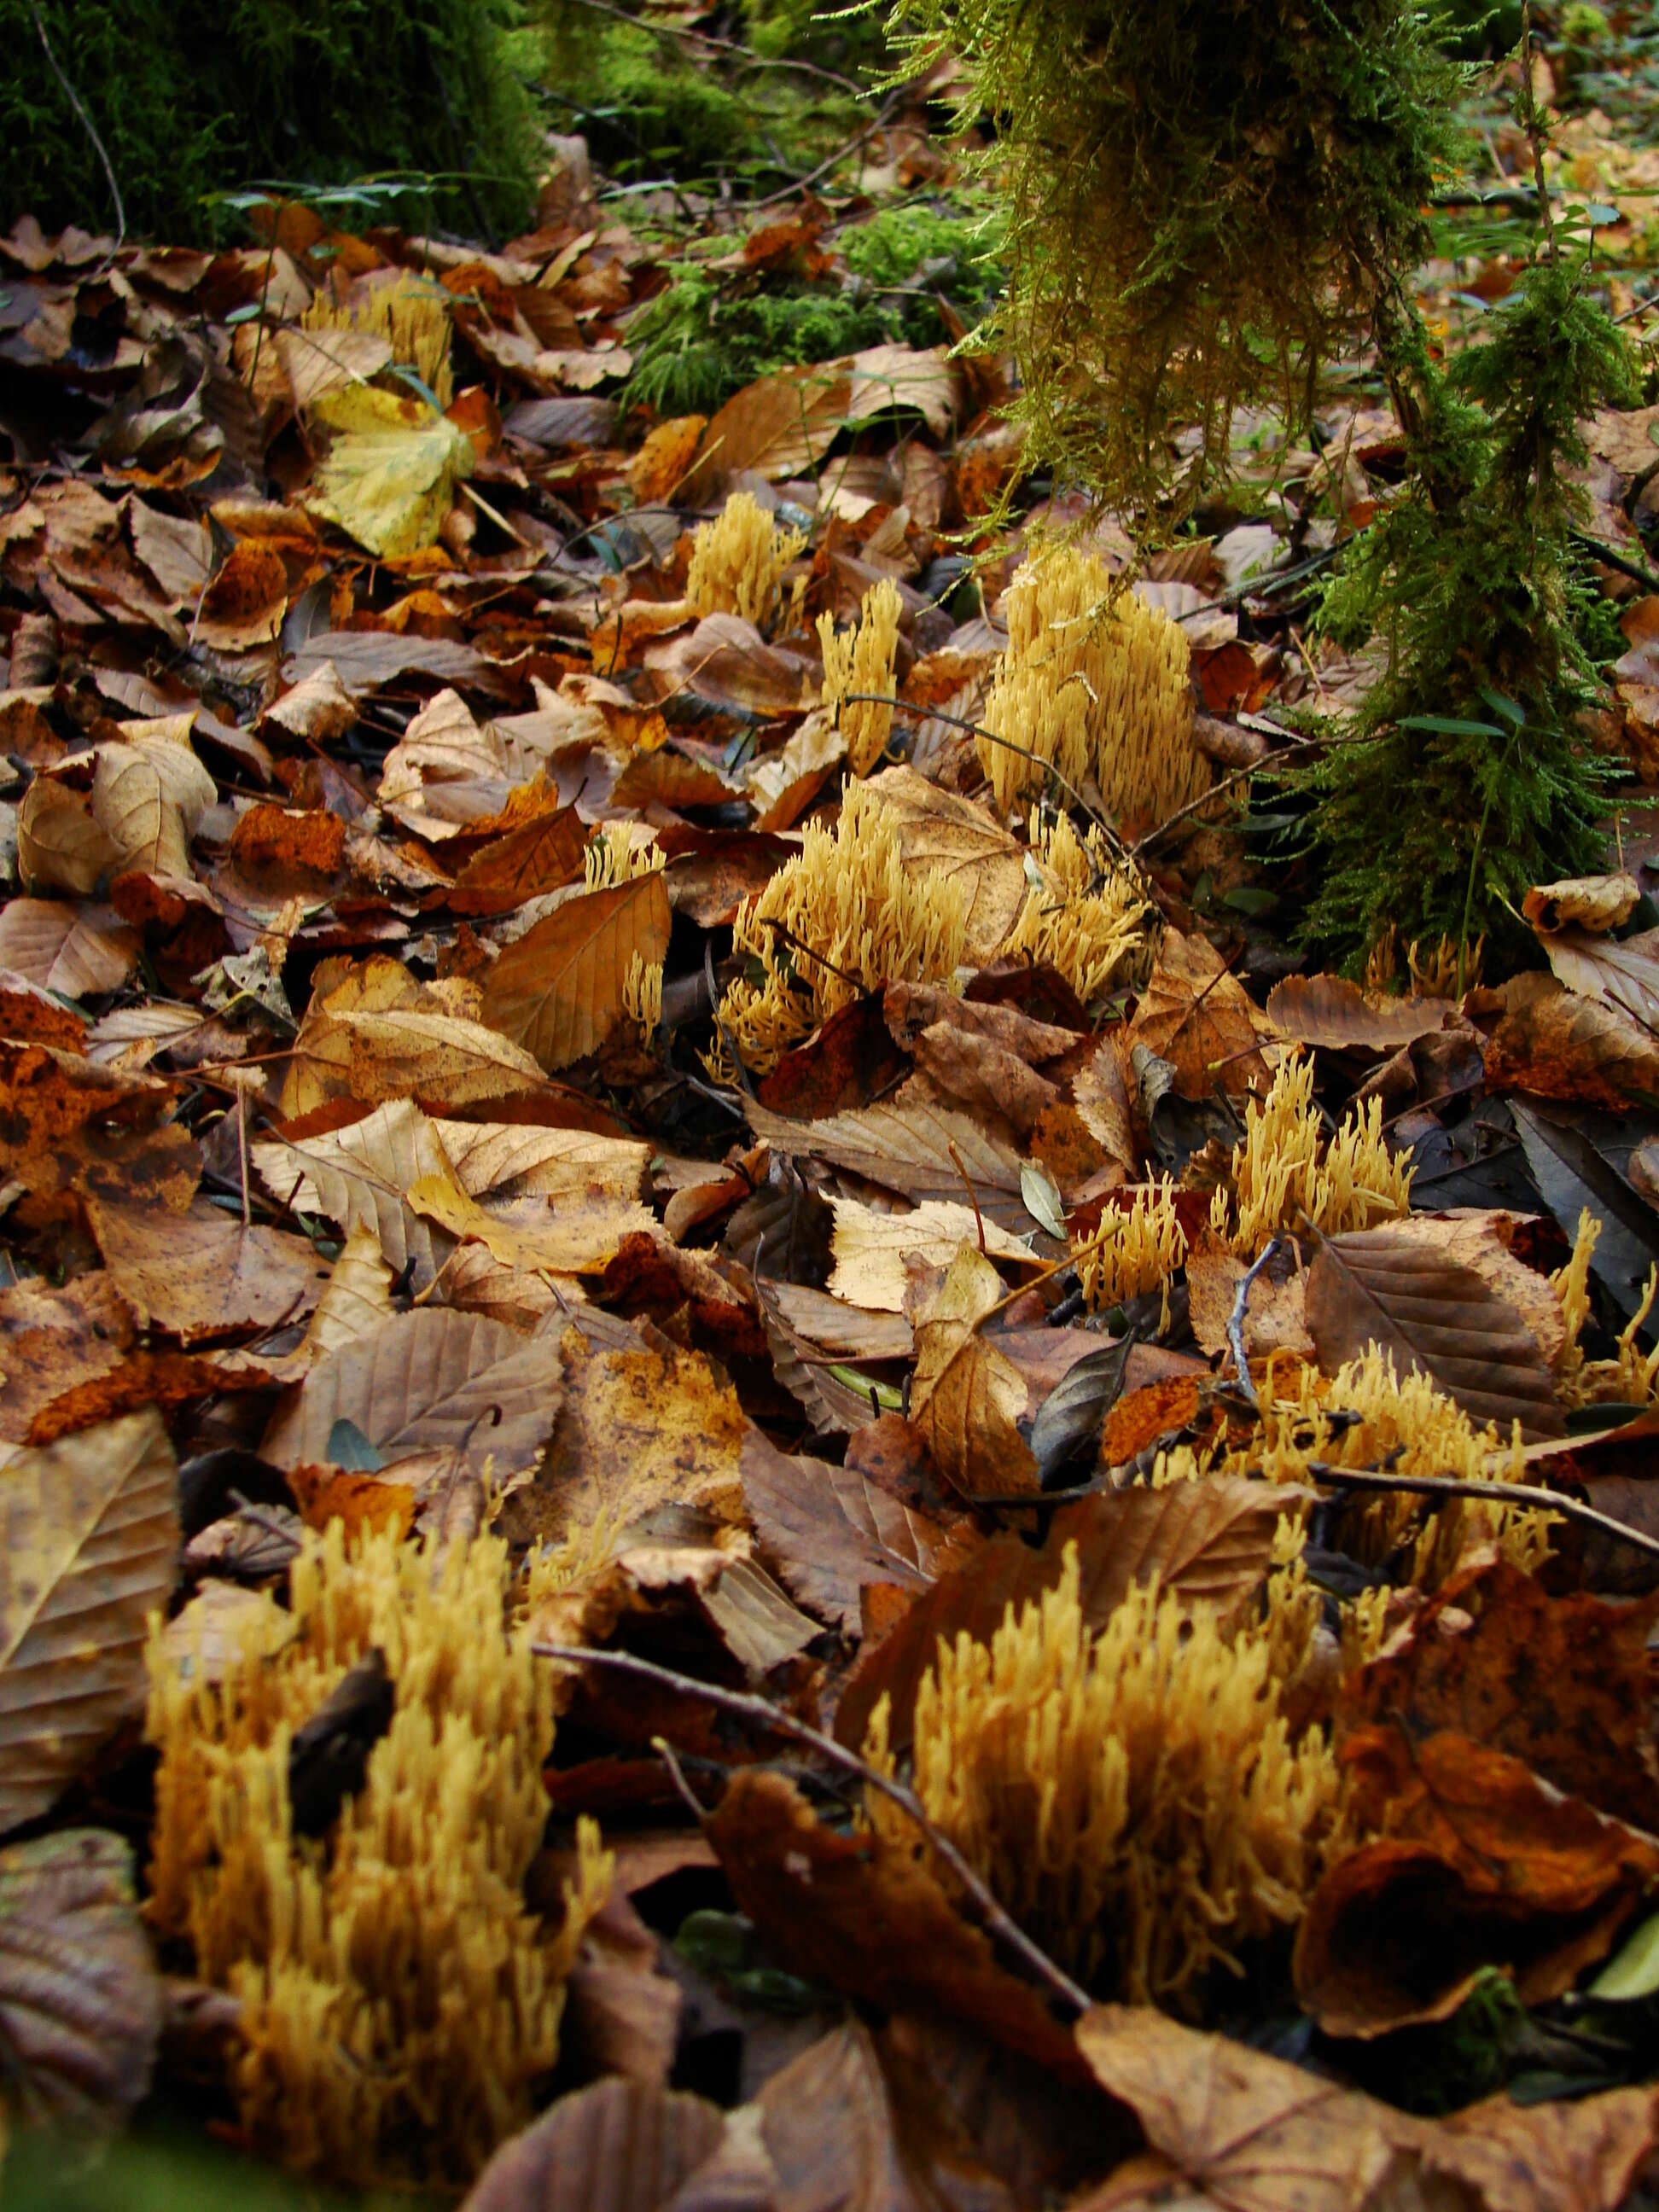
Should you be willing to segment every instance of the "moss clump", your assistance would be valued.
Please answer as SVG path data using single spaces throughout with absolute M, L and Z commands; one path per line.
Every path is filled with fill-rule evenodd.
M 1170 502 L 1170 427 L 1200 422 L 1212 463 L 1224 455 L 1231 413 L 1242 400 L 1279 400 L 1293 417 L 1306 415 L 1313 369 L 1425 244 L 1423 208 L 1454 143 L 1449 118 L 1460 75 L 1410 1 L 1119 0 L 1109 9 L 1066 0 L 902 0 L 899 21 L 918 64 L 954 49 L 967 66 L 964 125 L 988 110 L 999 135 L 987 162 L 1007 195 L 1010 289 L 997 333 L 1020 358 L 1030 464 L 1075 477 L 1111 503 L 1149 517 Z
M 1457 945 L 1488 932 L 1495 950 L 1524 957 L 1531 940 L 1515 910 L 1528 886 L 1592 872 L 1601 864 L 1605 775 L 1579 737 L 1576 720 L 1595 695 L 1595 672 L 1580 641 L 1587 587 L 1571 532 L 1588 518 L 1588 501 L 1570 472 L 1586 458 L 1577 422 L 1632 389 L 1620 337 L 1567 260 L 1544 259 L 1491 314 L 1490 336 L 1443 368 L 1432 362 L 1414 316 L 1387 334 L 1396 393 L 1416 466 L 1405 494 L 1359 540 L 1323 600 L 1323 627 L 1350 643 L 1375 634 L 1388 646 L 1388 671 L 1311 779 L 1316 890 L 1304 927 L 1305 939 L 1358 965 L 1390 925 L 1408 937 L 1444 933 Z
M 518 71 L 519 0 L 333 0 L 325 8 L 291 0 L 133 0 L 116 9 L 91 0 L 41 0 L 40 12 L 55 53 L 102 137 L 121 189 L 130 231 L 179 240 L 224 233 L 231 217 L 211 197 L 260 180 L 327 186 L 398 171 L 434 179 L 410 188 L 406 216 L 428 206 L 439 221 L 477 228 L 477 211 L 503 233 L 530 219 L 539 139 L 533 102 Z M 0 0 L 0 222 L 32 210 L 47 228 L 115 223 L 102 164 L 49 66 L 27 0 Z

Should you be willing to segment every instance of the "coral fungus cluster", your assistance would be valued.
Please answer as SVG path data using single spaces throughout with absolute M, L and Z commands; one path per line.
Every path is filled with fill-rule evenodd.
M 1312 1062 L 1291 1054 L 1280 1065 L 1265 1100 L 1247 1105 L 1245 1137 L 1232 1151 L 1230 1192 L 1218 1187 L 1212 1200 L 1211 1227 L 1239 1254 L 1253 1257 L 1278 1231 L 1307 1224 L 1330 1235 L 1362 1229 L 1407 1213 L 1413 1169 L 1388 1150 L 1382 1133 L 1382 1103 L 1376 1097 L 1346 1114 L 1328 1144 L 1322 1138 L 1320 1116 L 1313 1101 Z
M 241 1660 L 215 1684 L 153 1642 L 148 1729 L 160 1755 L 149 1913 L 160 1935 L 188 1942 L 198 1977 L 240 2001 L 240 2048 L 234 2080 L 244 2125 L 296 2166 L 343 2179 L 465 2179 L 532 2110 L 532 2086 L 556 2061 L 564 1987 L 585 1924 L 605 1901 L 610 1875 L 593 1825 L 584 1822 L 562 1927 L 550 1931 L 525 1903 L 524 1881 L 549 1817 L 542 1771 L 554 1735 L 550 1682 L 504 1617 L 506 1547 L 488 1536 L 434 1553 L 381 1532 L 349 1547 L 337 1519 L 294 1563 L 289 1617 L 267 1598 L 272 1633 L 249 1637 Z M 289 1784 L 290 1745 L 349 1670 L 378 1652 L 392 1692 L 389 1726 L 369 1751 L 361 1787 L 317 1838 L 298 1832 Z
M 313 332 L 342 330 L 370 334 L 387 340 L 393 361 L 413 368 L 444 408 L 453 400 L 450 297 L 435 281 L 405 273 L 391 283 L 374 283 L 359 288 L 343 303 L 325 286 L 314 294 L 300 319 L 301 329 Z
M 915 1723 L 915 1785 L 927 1813 L 1033 1937 L 1095 1987 L 1137 2002 L 1188 2003 L 1211 1968 L 1235 1965 L 1240 1946 L 1298 1920 L 1338 1822 L 1338 1767 L 1321 1734 L 1291 1741 L 1268 1638 L 1247 1628 L 1230 1638 L 1208 1608 L 1188 1609 L 1151 1583 L 1133 1589 L 1097 1637 L 1083 1620 L 1075 1547 L 1068 1546 L 1059 1584 L 1003 1622 L 987 1645 L 964 1634 L 945 1644 L 918 1692 Z M 885 1707 L 873 1717 L 869 1752 L 886 1756 Z M 898 1817 L 872 1807 L 878 1833 L 899 1844 Z
M 1262 1397 L 1263 1442 L 1247 1456 L 1272 1479 L 1296 1483 L 1309 1480 L 1311 1462 L 1357 1468 L 1382 1466 L 1402 1475 L 1450 1476 L 1479 1482 L 1527 1480 L 1518 1425 L 1508 1440 L 1493 1425 L 1480 1429 L 1420 1370 L 1397 1376 L 1393 1361 L 1373 1343 L 1361 1358 L 1344 1364 L 1327 1382 L 1311 1368 L 1298 1369 L 1293 1389 L 1279 1398 L 1270 1389 Z M 1378 1565 L 1397 1558 L 1402 1577 L 1424 1589 L 1437 1587 L 1472 1544 L 1494 1542 L 1512 1564 L 1530 1571 L 1548 1554 L 1550 1515 L 1475 1498 L 1454 1498 L 1435 1510 L 1420 1498 L 1402 1494 L 1354 1504 L 1345 1515 L 1345 1544 L 1359 1558 Z
M 1039 874 L 1002 949 L 1003 957 L 1022 956 L 1054 966 L 1086 1004 L 1128 975 L 1149 945 L 1145 922 L 1152 908 L 1139 885 L 1109 852 L 1097 826 L 1080 838 L 1068 816 L 1061 814 L 1046 824 L 1035 808 L 1030 820 L 1030 852 Z
M 892 696 L 902 600 L 896 585 L 885 577 L 865 593 L 859 622 L 853 632 L 836 635 L 830 615 L 820 615 L 817 628 L 823 662 L 823 706 L 836 715 L 847 744 L 849 763 L 855 775 L 866 776 L 879 760 L 891 731 L 892 708 L 877 703 L 868 695 Z
M 1025 793 L 1043 785 L 1050 763 L 1074 787 L 1091 775 L 1110 813 L 1119 819 L 1157 823 L 1202 795 L 1211 787 L 1211 766 L 1194 744 L 1188 646 L 1180 627 L 1120 584 L 1097 556 L 1060 546 L 1021 565 L 1001 602 L 1010 641 L 996 668 L 977 750 L 999 806 L 1006 811 Z
M 1166 1174 L 1162 1182 L 1137 1188 L 1127 1208 L 1106 1212 L 1094 1234 L 1073 1244 L 1073 1255 L 1086 1305 L 1092 1312 L 1155 1289 L 1163 1291 L 1163 1326 L 1168 1326 L 1170 1283 L 1186 1256 L 1186 1239 L 1177 1218 L 1171 1180 Z
M 722 1041 L 757 1072 L 769 1071 L 788 1048 L 860 993 L 894 981 L 948 981 L 962 959 L 967 915 L 964 893 L 957 882 L 937 872 L 906 871 L 896 825 L 879 796 L 860 783 L 848 785 L 835 830 L 808 823 L 800 852 L 738 910 L 733 947 L 757 964 L 755 974 L 738 977 L 723 996 L 719 1012 Z
M 805 532 L 783 527 L 747 492 L 732 493 L 714 521 L 700 525 L 695 533 L 686 586 L 688 599 L 700 615 L 733 614 L 761 628 L 769 624 L 779 612 L 784 575 L 807 544 Z

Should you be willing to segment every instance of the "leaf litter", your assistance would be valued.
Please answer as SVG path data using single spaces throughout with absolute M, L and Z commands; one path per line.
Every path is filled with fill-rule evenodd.
M 1607 741 L 1625 763 L 1618 868 L 1527 893 L 1535 966 L 1486 981 L 1471 947 L 1382 945 L 1364 980 L 1311 971 L 1283 927 L 1298 884 L 1270 851 L 1274 769 L 1367 670 L 1305 638 L 1271 570 L 1388 496 L 1390 416 L 1346 412 L 1342 473 L 1259 441 L 1273 472 L 1140 574 L 1123 653 L 1045 672 L 1037 647 L 1129 555 L 1109 522 L 1058 580 L 1030 556 L 1080 514 L 1020 474 L 1004 363 L 895 341 L 769 372 L 704 414 L 660 415 L 624 385 L 673 261 L 669 196 L 617 194 L 583 161 L 534 233 L 484 252 L 382 228 L 204 255 L 163 284 L 143 248 L 11 234 L 6 356 L 34 428 L 0 470 L 7 769 L 0 942 L 0 2015 L 7 2125 L 119 2130 L 149 2099 L 323 2182 L 436 2185 L 485 2212 L 726 2203 L 1614 2206 L 1656 2157 L 1659 1756 L 1651 1684 L 1659 1111 L 1650 652 L 1659 600 L 1626 590 Z M 714 285 L 803 253 L 818 276 L 846 260 L 861 205 L 837 186 L 744 243 L 740 208 L 699 202 Z M 952 179 L 915 87 L 875 133 L 860 184 L 873 197 Z M 1593 425 L 1623 544 L 1652 474 L 1642 410 Z M 186 330 L 241 397 L 234 428 L 143 378 Z M 1472 294 L 1437 264 L 1419 282 L 1451 313 Z M 1614 298 L 1646 308 L 1614 239 Z

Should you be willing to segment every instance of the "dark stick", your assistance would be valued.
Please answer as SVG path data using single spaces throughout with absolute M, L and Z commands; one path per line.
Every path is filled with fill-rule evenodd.
M 1443 1477 L 1398 1475 L 1370 1469 L 1349 1470 L 1310 1460 L 1308 1470 L 1321 1482 L 1368 1490 L 1413 1493 L 1449 1498 L 1460 1497 L 1544 1510 L 1595 1528 L 1650 1554 L 1659 1556 L 1659 1540 L 1577 1499 L 1539 1486 Z
M 836 1741 L 759 1697 L 717 1687 L 626 1653 L 537 1642 L 529 1646 L 534 1655 L 573 1665 L 600 1665 L 653 1682 L 811 1746 L 824 1759 L 888 1798 L 918 1825 L 932 1846 L 974 1900 L 987 1925 L 1043 1984 L 1050 1996 L 1076 2014 L 1089 2010 L 1091 1998 L 1018 1928 L 957 1849 L 933 1823 L 914 1793 Z

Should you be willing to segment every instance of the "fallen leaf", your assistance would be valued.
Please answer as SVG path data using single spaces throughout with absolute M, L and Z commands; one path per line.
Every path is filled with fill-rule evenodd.
M 1266 1010 L 1269 1020 L 1284 1037 L 1308 1046 L 1334 1049 L 1356 1048 L 1388 1052 L 1438 1030 L 1455 1008 L 1450 1001 L 1431 999 L 1370 997 L 1347 979 L 1322 973 L 1311 977 L 1287 977 L 1276 983 L 1267 997 Z
M 330 450 L 316 475 L 307 506 L 374 554 L 387 559 L 405 557 L 434 543 L 453 503 L 457 483 L 472 473 L 475 451 L 467 434 L 418 398 L 396 396 L 370 386 L 354 386 L 323 395 L 315 406 L 313 417 L 331 433 Z
M 1553 973 L 1563 985 L 1580 997 L 1601 1000 L 1626 1016 L 1638 1028 L 1652 1036 L 1659 1022 L 1659 927 L 1619 940 L 1579 929 L 1564 929 L 1544 937 L 1545 948 Z
M 0 1849 L 0 2040 L 7 2052 L 7 2103 L 10 2116 L 27 2124 L 94 2134 L 119 2128 L 148 2093 L 166 2008 L 163 1987 L 140 1917 L 134 1892 L 131 1849 L 120 1838 L 96 1829 L 72 1827 Z
M 1310 1269 L 1305 1305 L 1307 1324 L 1325 1373 L 1363 1355 L 1372 1342 L 1391 1357 L 1399 1376 L 1419 1368 L 1478 1425 L 1494 1422 L 1504 1436 L 1516 1419 L 1528 1441 L 1563 1432 L 1552 1371 L 1540 1344 L 1514 1310 L 1475 1269 L 1387 1226 L 1326 1239 Z
M 1502 1012 L 1486 1048 L 1486 1081 L 1493 1091 L 1512 1090 L 1577 1105 L 1599 1105 L 1620 1113 L 1632 1104 L 1659 1106 L 1659 1042 L 1613 1004 L 1565 990 L 1555 978 L 1528 972 L 1511 979 L 1502 992 Z
M 1562 881 L 1528 889 L 1522 900 L 1522 915 L 1543 937 L 1572 927 L 1599 935 L 1625 924 L 1642 895 L 1641 886 L 1633 876 L 1620 873 Z
M 96 1197 L 87 1201 L 88 1218 L 112 1285 L 143 1328 L 158 1327 L 188 1346 L 227 1334 L 272 1328 L 306 1317 L 320 1295 L 329 1272 L 306 1239 L 260 1224 L 246 1226 L 218 1208 L 199 1201 L 185 1212 L 173 1214 Z
M 1021 1157 L 1008 1146 L 986 1135 L 969 1116 L 931 1102 L 908 1099 L 902 1103 L 877 1104 L 804 1122 L 751 1101 L 745 1108 L 752 1131 L 776 1153 L 789 1158 L 816 1158 L 850 1170 L 915 1201 L 965 1202 L 970 1188 L 985 1220 L 1011 1232 L 1032 1226 L 1020 1188 Z
M 1659 1765 L 1650 1703 L 1647 1641 L 1659 1598 L 1635 1606 L 1613 1604 L 1583 1591 L 1548 1596 L 1534 1578 L 1499 1559 L 1485 1559 L 1454 1574 L 1370 1662 L 1346 1676 L 1338 1710 L 1338 1732 L 1395 1720 L 1419 1739 L 1446 1729 L 1522 1760 L 1548 1784 L 1638 1828 L 1659 1829 Z
M 528 1048 L 543 1068 L 552 1071 L 584 1058 L 608 1038 L 623 1012 L 623 987 L 635 957 L 647 966 L 661 963 L 667 951 L 672 917 L 660 872 L 571 899 L 535 924 L 504 950 L 484 977 L 484 1018 L 493 1029 Z
M 1340 1755 L 1357 1787 L 1356 1818 L 1388 1832 L 1339 1860 L 1320 1881 L 1298 1932 L 1294 1963 L 1299 1997 L 1329 2033 L 1365 2037 L 1451 2014 L 1486 1966 L 1509 1967 L 1524 2002 L 1543 2002 L 1570 1987 L 1585 1966 L 1602 1957 L 1659 1871 L 1659 1844 L 1543 1782 L 1524 1761 L 1448 1729 L 1414 1741 L 1393 1721 L 1350 1734 Z
M 0 1832 L 44 1814 L 82 1773 L 107 1737 L 143 1705 L 143 1652 L 149 1616 L 171 1596 L 180 1550 L 176 1462 L 160 1413 L 152 1407 L 39 1448 L 23 1449 L 0 1468 L 0 1508 L 5 1535 L 0 1555 Z
M 287 572 L 281 554 L 271 546 L 248 540 L 235 544 L 200 599 L 193 627 L 196 638 L 212 650 L 235 653 L 274 640 L 279 634 L 289 596 Z
M 119 1363 L 133 1341 L 134 1320 L 107 1273 L 99 1270 L 76 1278 L 58 1288 L 31 1278 L 19 1280 L 0 1291 L 0 1441 L 23 1442 L 36 1415 L 51 1401 L 81 1382 L 106 1374 Z
M 981 1229 L 986 1253 L 1004 1259 L 1030 1260 L 1030 1249 L 993 1220 L 978 1218 L 966 1203 L 930 1199 L 902 1212 L 883 1212 L 852 1199 L 832 1199 L 834 1269 L 828 1285 L 831 1294 L 859 1307 L 890 1312 L 902 1312 L 907 1301 L 910 1266 L 947 1267 L 964 1244 L 977 1246 Z
M 384 1256 L 398 1275 L 412 1269 L 413 1287 L 422 1290 L 433 1280 L 449 1240 L 434 1242 L 430 1227 L 407 1206 L 405 1194 L 424 1177 L 450 1176 L 450 1165 L 434 1124 L 409 1100 L 396 1100 L 377 1108 L 362 1120 L 321 1135 L 256 1142 L 249 1148 L 252 1164 L 267 1188 L 283 1206 L 323 1214 L 346 1232 L 362 1226 L 373 1228 Z
M 727 2122 L 720 2107 L 700 2097 L 635 2080 L 608 2079 L 561 2096 L 538 2119 L 498 2150 L 465 2199 L 461 2212 L 664 2212 L 721 2142 Z
M 386 1458 L 428 1448 L 462 1449 L 477 1466 L 491 1463 L 497 1481 L 536 1464 L 557 1416 L 562 1398 L 558 1347 L 547 1340 L 529 1340 L 483 1316 L 430 1306 L 395 1316 L 373 1335 L 349 1342 L 320 1358 L 272 1419 L 260 1447 L 263 1455 L 281 1468 L 330 1464 L 334 1424 L 349 1419 Z
M 693 507 L 710 499 L 726 478 L 753 470 L 774 481 L 798 474 L 817 464 L 843 426 L 850 411 L 852 380 L 846 363 L 830 363 L 778 372 L 745 387 L 720 409 L 703 431 L 695 462 L 682 480 L 676 497 Z
M 1036 1461 L 1016 1423 L 1028 1407 L 1025 1380 L 978 1327 L 1004 1297 L 1002 1280 L 984 1255 L 964 1243 L 951 1259 L 942 1285 L 915 1311 L 915 1354 L 909 1417 L 935 1464 L 966 1498 L 1036 1492 L 1040 1486 Z
M 1064 2076 L 1075 2077 L 1076 2060 L 1066 2036 L 1036 1992 L 997 1964 L 987 1937 L 956 1913 L 922 1860 L 878 1848 L 868 1836 L 845 1836 L 822 1826 L 790 1781 L 767 1771 L 741 1770 L 733 1775 L 703 1832 L 720 1860 L 739 1910 L 753 1921 L 769 1953 L 791 1972 L 840 1989 L 883 2009 L 912 2011 L 970 2022 L 997 2043 L 1038 2059 Z
M 931 1578 L 919 1568 L 913 1551 L 908 1559 L 888 1548 L 872 1530 L 857 1525 L 842 1502 L 836 1471 L 818 1460 L 782 1455 L 757 1429 L 744 1437 L 740 1464 L 745 1510 L 755 1529 L 759 1552 L 797 1601 L 854 1639 L 862 1633 L 860 1592 L 867 1583 L 886 1582 L 921 1591 Z
M 1260 1052 L 1257 1016 L 1241 985 L 1206 939 L 1167 929 L 1153 975 L 1141 996 L 1127 1032 L 1129 1043 L 1142 1046 L 1175 1067 L 1175 1087 L 1182 1098 L 1204 1100 L 1218 1089 L 1234 1095 L 1268 1088 L 1268 1072 Z
M 112 908 L 81 906 L 19 896 L 0 908 L 0 965 L 21 974 L 36 985 L 68 999 L 118 991 L 137 963 L 139 942 L 137 933 L 121 922 Z

